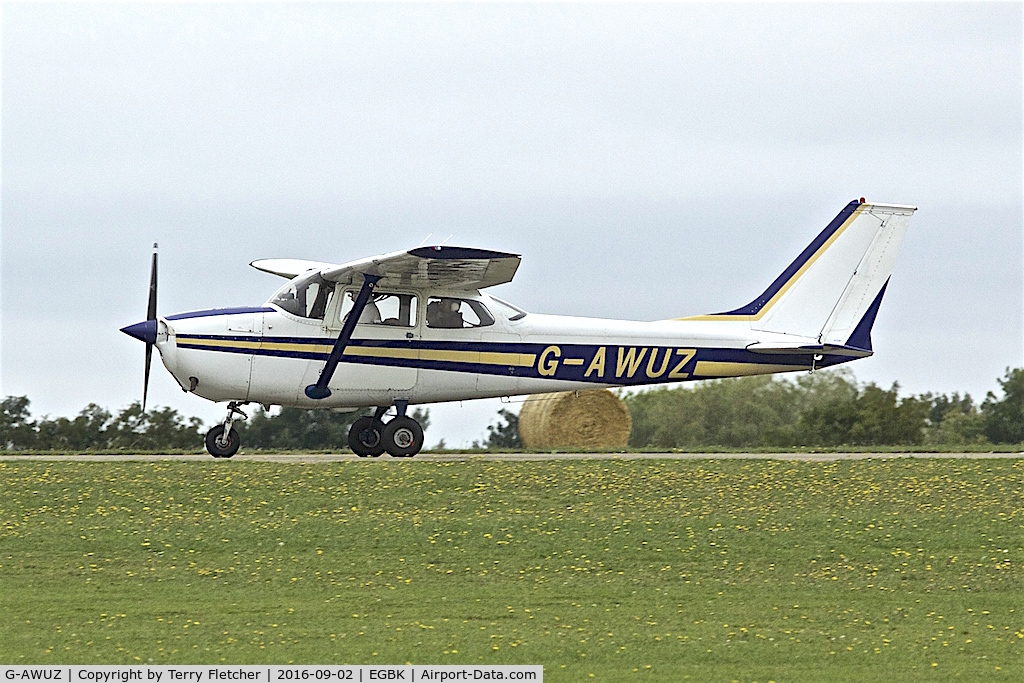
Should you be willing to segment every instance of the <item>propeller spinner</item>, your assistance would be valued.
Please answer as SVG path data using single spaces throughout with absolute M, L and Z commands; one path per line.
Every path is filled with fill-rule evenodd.
M 157 335 L 157 267 L 158 260 L 157 251 L 158 245 L 154 242 L 153 249 L 147 313 L 147 317 L 145 321 L 121 328 L 122 332 L 146 343 L 145 356 L 144 385 L 142 407 L 143 413 L 146 406 L 153 348 L 155 344 Z

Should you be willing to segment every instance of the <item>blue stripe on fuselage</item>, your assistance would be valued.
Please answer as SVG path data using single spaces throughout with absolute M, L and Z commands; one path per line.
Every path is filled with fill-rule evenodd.
M 736 374 L 757 374 L 758 365 L 766 372 L 811 369 L 813 352 L 767 356 L 742 349 L 708 348 L 689 348 L 669 346 L 509 343 L 485 342 L 447 342 L 412 340 L 352 340 L 341 362 L 377 365 L 603 384 L 638 385 L 683 381 L 717 375 L 706 371 L 695 377 L 698 363 L 738 364 L 751 371 L 722 372 L 721 377 Z M 329 338 L 264 337 L 249 335 L 179 335 L 176 342 L 180 348 L 321 361 L 326 361 L 334 340 Z M 476 362 L 463 358 L 467 354 L 510 354 L 533 360 L 528 365 L 516 362 L 502 363 L 495 360 Z M 828 355 L 814 364 L 820 369 L 851 360 L 855 357 Z M 373 348 L 373 356 L 358 353 Z M 387 357 L 388 350 L 394 350 L 394 357 Z M 430 358 L 418 358 L 420 351 Z M 285 345 L 292 348 L 272 348 Z

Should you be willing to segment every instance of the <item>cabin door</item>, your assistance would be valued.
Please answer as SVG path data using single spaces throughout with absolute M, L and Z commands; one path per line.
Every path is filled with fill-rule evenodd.
M 365 400 L 389 400 L 397 393 L 411 390 L 417 382 L 418 371 L 415 365 L 415 341 L 419 339 L 418 309 L 419 299 L 413 292 L 376 291 L 362 313 L 340 363 L 329 385 L 332 392 Z M 348 289 L 343 294 L 339 305 L 328 311 L 327 328 L 334 336 L 339 332 L 347 317 L 358 289 Z M 310 362 L 309 372 L 314 375 L 311 383 L 315 383 L 324 362 Z

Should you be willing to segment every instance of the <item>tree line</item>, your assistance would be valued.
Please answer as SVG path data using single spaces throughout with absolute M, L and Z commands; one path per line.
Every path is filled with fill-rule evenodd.
M 95 404 L 89 403 L 75 418 L 33 419 L 29 411 L 30 401 L 26 396 L 7 396 L 0 404 L 0 445 L 7 450 L 45 450 L 68 451 L 105 450 L 194 450 L 197 443 L 202 443 L 202 421 L 197 417 L 185 418 L 175 410 L 165 407 L 143 412 L 140 402 L 135 402 L 115 415 Z
M 202 421 L 195 417 L 186 418 L 173 409 L 166 407 L 143 412 L 139 402 L 135 402 L 115 415 L 95 404 L 90 404 L 74 418 L 31 418 L 29 398 L 8 396 L 0 404 L 0 449 L 51 451 L 158 451 L 175 450 L 194 451 L 203 446 L 205 431 Z M 233 423 L 247 448 L 320 450 L 337 449 L 346 445 L 349 427 L 356 418 L 366 413 L 368 409 L 342 413 L 331 411 L 287 407 L 275 414 L 258 407 L 247 420 Z M 429 410 L 416 408 L 411 414 L 425 430 L 429 425 Z
M 629 444 L 636 448 L 751 448 L 913 446 L 957 446 L 1024 443 L 1024 368 L 1008 369 L 1000 382 L 1002 398 L 990 392 L 979 405 L 969 394 L 924 394 L 900 398 L 898 383 L 886 390 L 873 383 L 859 384 L 849 370 L 843 369 L 804 374 L 793 377 L 760 376 L 725 379 L 622 394 L 633 421 Z M 490 425 L 481 448 L 521 448 L 516 414 L 502 409 L 497 423 Z
M 898 383 L 886 390 L 873 383 L 859 384 L 847 369 L 802 374 L 791 379 L 762 376 L 710 381 L 693 386 L 633 393 L 623 396 L 632 416 L 631 446 L 665 448 L 729 447 L 740 448 L 774 447 L 901 446 L 951 446 L 1024 443 L 1024 368 L 1009 369 L 999 382 L 1003 395 L 998 397 L 990 391 L 980 405 L 968 394 L 924 394 L 900 398 Z
M 957 446 L 1024 443 L 1024 368 L 1008 369 L 999 382 L 1002 396 L 990 392 L 979 404 L 968 394 L 924 394 L 900 397 L 897 383 L 886 390 L 872 383 L 861 384 L 845 369 L 802 374 L 793 378 L 765 376 L 725 379 L 623 394 L 632 418 L 631 446 L 639 448 L 745 448 L 915 446 Z M 166 407 L 143 412 L 138 401 L 115 414 L 91 403 L 74 418 L 32 418 L 28 397 L 8 396 L 0 404 L 0 450 L 107 451 L 197 450 L 203 442 L 203 422 Z M 235 423 L 247 448 L 325 450 L 345 447 L 350 424 L 369 409 L 346 413 L 285 407 L 275 414 L 258 407 L 248 420 Z M 474 448 L 520 448 L 516 414 L 502 408 L 498 422 L 487 427 L 485 438 Z M 429 424 L 429 410 L 416 409 L 412 415 L 426 429 Z

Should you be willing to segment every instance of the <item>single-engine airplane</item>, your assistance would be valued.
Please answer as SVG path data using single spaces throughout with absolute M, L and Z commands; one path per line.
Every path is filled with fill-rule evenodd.
M 375 412 L 354 421 L 348 444 L 359 457 L 413 457 L 423 446 L 423 429 L 406 411 L 409 405 L 569 390 L 630 386 L 823 368 L 872 355 L 871 330 L 892 271 L 897 250 L 916 207 L 866 202 L 863 198 L 850 202 L 758 297 L 744 306 L 721 313 L 649 322 L 531 314 L 481 290 L 511 281 L 521 261 L 518 254 L 451 246 L 421 246 L 339 265 L 292 259 L 253 260 L 253 267 L 289 280 L 262 306 L 194 311 L 159 317 L 156 313 L 157 255 L 153 254 L 147 320 L 121 329 L 146 344 L 143 407 L 146 399 L 153 346 L 182 389 L 214 402 L 227 401 L 227 417 L 206 435 L 206 448 L 216 458 L 231 458 L 241 444 L 233 422 L 247 403 L 342 410 L 377 405 Z

